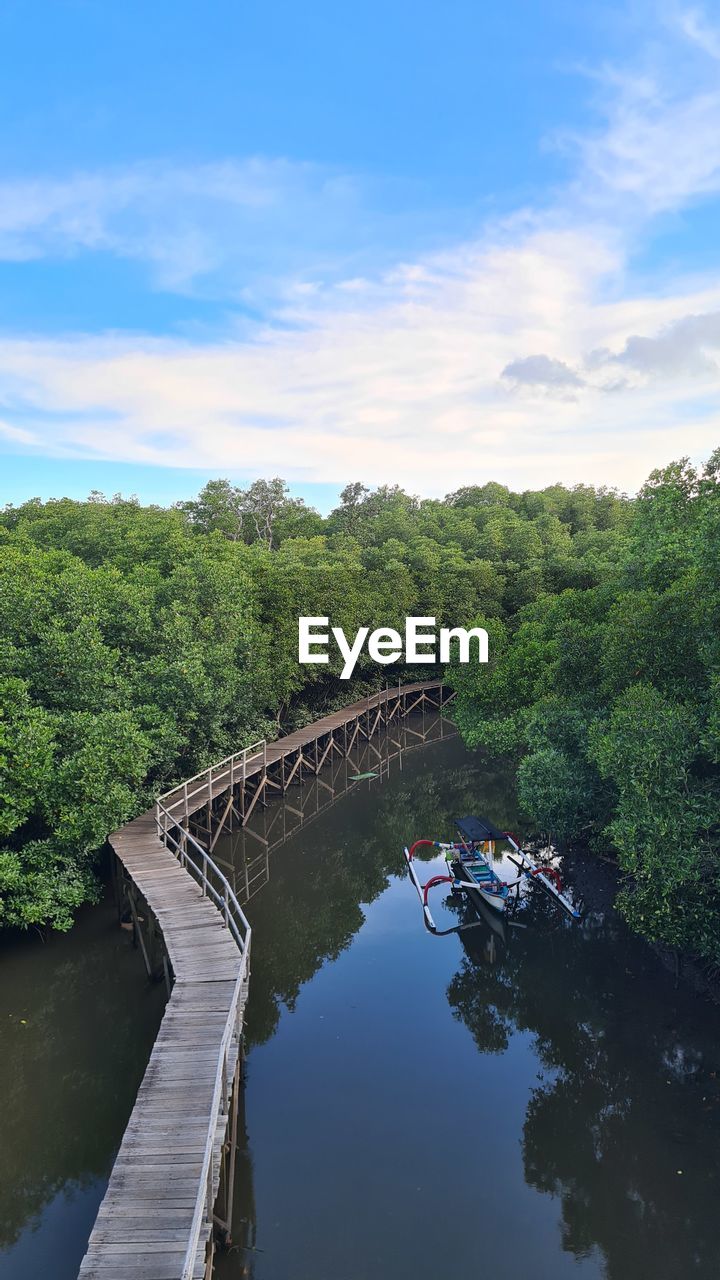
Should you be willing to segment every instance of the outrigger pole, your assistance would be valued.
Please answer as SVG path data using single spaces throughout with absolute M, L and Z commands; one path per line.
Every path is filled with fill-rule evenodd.
M 561 890 L 559 873 L 553 868 L 545 868 L 532 860 L 528 854 L 520 847 L 511 832 L 504 832 L 505 837 L 521 860 L 508 855 L 518 869 L 534 883 L 540 884 L 543 889 L 555 899 L 572 918 L 577 920 L 581 919 L 581 914 Z
M 449 883 L 454 881 L 454 877 L 448 876 L 434 876 L 424 885 L 420 884 L 413 862 L 413 856 L 416 849 L 421 846 L 439 847 L 437 842 L 427 839 L 421 839 L 414 842 L 410 847 L 403 850 L 411 880 L 415 887 L 422 906 L 425 922 L 428 929 L 434 933 L 438 932 L 427 902 L 428 893 L 431 888 L 441 883 Z
M 426 926 L 432 933 L 453 932 L 457 930 L 439 931 L 436 926 L 428 904 L 428 894 L 431 889 L 443 883 L 452 884 L 454 889 L 478 890 L 477 882 L 460 880 L 454 875 L 437 875 L 421 885 L 413 861 L 415 850 L 423 846 L 444 850 L 455 850 L 458 845 L 426 839 L 419 839 L 403 850 L 410 877 L 415 887 L 422 906 Z M 559 873 L 553 868 L 536 863 L 520 846 L 511 832 L 497 833 L 506 839 L 518 857 L 508 856 L 525 877 L 538 884 L 575 920 L 580 920 L 581 914 L 561 889 Z
M 407 846 L 403 850 L 411 880 L 415 887 L 422 906 L 426 926 L 434 934 L 451 933 L 459 931 L 457 927 L 442 931 L 438 930 L 428 906 L 428 895 L 430 890 L 438 885 L 445 883 L 451 884 L 454 889 L 478 890 L 477 882 L 468 880 L 460 880 L 456 875 L 437 875 L 432 877 L 423 885 L 419 880 L 414 867 L 413 858 L 415 850 L 422 846 L 429 846 L 443 851 L 452 850 L 457 850 L 459 846 L 452 843 L 446 843 L 425 839 L 419 839 L 412 844 L 408 850 Z M 460 926 L 461 929 L 475 926 Z

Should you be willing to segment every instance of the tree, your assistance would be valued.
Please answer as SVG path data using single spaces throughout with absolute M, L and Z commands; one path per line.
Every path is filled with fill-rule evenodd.
M 234 486 L 225 478 L 209 481 L 201 490 L 197 499 L 177 504 L 178 509 L 186 513 L 195 527 L 206 534 L 217 530 L 233 542 L 243 537 L 243 495 L 242 490 Z

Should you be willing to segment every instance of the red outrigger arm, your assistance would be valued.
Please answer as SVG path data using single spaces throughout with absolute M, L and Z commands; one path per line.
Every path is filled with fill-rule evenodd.
M 419 880 L 413 864 L 413 857 L 416 850 L 422 846 L 436 847 L 436 842 L 428 839 L 421 839 L 415 841 L 409 848 L 405 847 L 403 851 L 407 863 L 409 874 L 418 894 L 422 907 L 426 925 L 432 932 L 436 932 L 436 927 L 427 902 L 427 895 L 430 888 L 439 883 L 451 881 L 451 877 L 437 876 L 431 878 L 426 885 L 422 885 Z
M 512 832 L 503 832 L 505 837 L 517 856 L 511 858 L 522 874 L 541 886 L 577 921 L 582 915 L 563 892 L 558 872 L 553 869 L 539 865 L 521 848 L 518 838 Z M 462 881 L 451 875 L 435 875 L 423 885 L 418 878 L 413 861 L 415 851 L 422 846 L 444 849 L 456 847 L 449 844 L 427 839 L 418 839 L 409 847 L 403 849 L 410 877 L 415 887 L 422 906 L 425 922 L 429 930 L 434 933 L 438 931 L 428 905 L 429 890 L 441 884 L 452 884 L 457 888 L 477 890 L 477 883 Z
M 403 851 L 407 864 L 410 877 L 415 887 L 422 906 L 426 925 L 431 932 L 436 933 L 437 929 L 428 905 L 429 890 L 441 884 L 453 884 L 456 888 L 477 889 L 477 885 L 473 882 L 460 881 L 454 875 L 437 875 L 432 877 L 425 884 L 421 884 L 414 867 L 413 858 L 416 849 L 422 846 L 428 846 L 436 848 L 448 848 L 449 846 L 436 841 L 425 839 L 421 839 L 414 842 L 410 848 L 405 847 Z

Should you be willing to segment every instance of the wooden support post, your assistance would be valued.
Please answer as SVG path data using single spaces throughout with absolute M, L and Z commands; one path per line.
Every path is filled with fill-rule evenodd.
M 237 1138 L 239 1099 L 239 1091 L 241 1084 L 241 1064 L 240 1049 L 238 1045 L 238 1056 L 229 1099 L 229 1111 L 227 1135 L 222 1149 L 224 1173 L 224 1219 L 217 1218 L 213 1219 L 220 1229 L 223 1244 L 229 1246 L 232 1242 L 232 1227 L 235 1175 L 237 1156 Z M 227 1098 L 225 1105 L 227 1110 Z
M 302 758 L 302 753 L 298 750 L 297 758 L 291 770 L 286 782 L 286 791 L 292 781 L 296 772 L 300 766 Z
M 255 807 L 263 792 L 264 792 L 266 779 L 263 777 L 259 783 L 249 806 L 246 811 L 243 818 L 243 825 L 246 825 Z
M 215 833 L 211 840 L 209 848 L 209 852 L 212 853 L 214 849 L 218 839 L 221 834 L 228 814 L 232 807 L 232 792 L 231 790 L 228 799 L 219 822 Z
M 139 943 L 143 958 L 148 978 L 152 979 L 153 973 L 152 968 L 140 925 L 134 899 L 134 892 L 132 887 L 129 894 L 129 904 L 134 928 L 133 935 L 135 946 Z

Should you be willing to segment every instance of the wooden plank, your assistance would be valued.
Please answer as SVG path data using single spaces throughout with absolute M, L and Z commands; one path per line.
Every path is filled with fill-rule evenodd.
M 211 898 L 204 895 L 191 869 L 187 870 L 157 836 L 152 810 L 109 837 L 124 871 L 160 927 L 175 980 L 152 1053 L 80 1268 L 80 1280 L 179 1280 L 199 1191 L 205 1147 L 210 1135 L 213 1146 L 212 1174 L 214 1194 L 220 1181 L 220 1149 L 227 1132 L 229 1095 L 239 1054 L 239 1041 L 232 1042 L 228 1056 L 228 1095 L 218 1116 L 212 1106 L 221 1045 L 230 1017 L 240 1032 L 248 983 L 241 983 L 239 1008 L 233 1007 L 245 959 Z M 334 750 L 346 758 L 360 731 L 360 717 L 367 717 L 362 733 L 374 732 L 382 720 L 392 719 L 404 703 L 405 715 L 440 686 L 440 682 L 419 682 L 394 690 L 384 690 L 268 745 L 238 766 L 229 766 L 180 786 L 164 798 L 165 807 L 176 821 L 206 808 L 209 823 L 211 802 L 228 793 L 221 820 L 233 809 L 231 783 L 255 780 L 249 806 L 244 805 L 245 821 L 269 784 L 266 767 L 296 756 L 285 786 L 305 767 L 317 773 Z M 212 1225 L 204 1220 L 192 1272 L 193 1280 L 202 1280 Z M 354 726 L 349 747 L 341 748 L 332 735 L 341 729 L 347 744 L 347 726 Z M 312 744 L 316 761 L 312 765 L 303 752 Z M 320 757 L 318 741 L 328 736 Z
M 177 1280 L 182 1267 L 198 1195 L 202 1163 L 209 1131 L 214 1135 L 213 1181 L 216 1189 L 219 1179 L 219 1147 L 225 1136 L 227 1116 L 213 1114 L 212 1102 L 221 1044 L 232 1008 L 243 957 L 215 906 L 155 834 L 151 813 L 126 827 L 112 841 L 122 865 L 159 924 L 175 975 L 174 985 L 80 1270 L 81 1280 Z M 202 1259 L 211 1228 L 204 1223 L 195 1274 L 202 1276 Z M 230 1066 L 233 1072 L 238 1053 L 234 1050 Z

